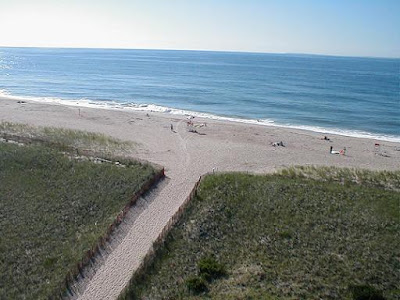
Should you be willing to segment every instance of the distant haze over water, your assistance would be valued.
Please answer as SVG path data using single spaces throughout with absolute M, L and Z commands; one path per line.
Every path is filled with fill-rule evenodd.
M 43 101 L 60 102 L 76 105 L 160 111 L 180 114 L 189 113 L 217 119 L 218 118 L 276 126 L 307 129 L 322 132 L 400 141 L 400 116 L 399 81 L 400 59 L 364 58 L 304 55 L 158 50 L 65 49 L 36 48 L 0 48 L 0 94 L 22 97 Z

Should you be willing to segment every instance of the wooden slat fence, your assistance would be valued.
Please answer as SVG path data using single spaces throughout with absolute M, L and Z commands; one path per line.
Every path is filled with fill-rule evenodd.
M 62 285 L 58 288 L 53 297 L 49 298 L 56 299 L 61 299 L 65 298 L 65 290 L 71 296 L 75 293 L 72 287 L 73 283 L 75 283 L 80 274 L 83 278 L 83 271 L 85 267 L 89 266 L 91 262 L 93 263 L 95 259 L 102 249 L 105 249 L 106 244 L 117 227 L 121 224 L 131 207 L 135 205 L 139 198 L 152 189 L 161 179 L 165 177 L 165 171 L 163 167 L 161 170 L 156 171 L 155 175 L 149 180 L 141 186 L 140 190 L 133 195 L 130 200 L 121 211 L 115 218 L 112 224 L 110 224 L 107 230 L 104 235 L 100 237 L 95 245 L 84 254 L 80 262 L 78 262 L 74 268 L 68 272 Z
M 169 220 L 163 229 L 154 242 L 152 246 L 142 260 L 139 266 L 135 271 L 132 276 L 130 283 L 134 283 L 135 280 L 144 274 L 149 266 L 153 261 L 156 255 L 158 250 L 162 247 L 168 234 L 174 225 L 180 220 L 186 209 L 189 204 L 193 199 L 196 196 L 198 188 L 204 176 L 203 174 L 195 184 L 193 188 L 190 193 L 179 208 L 175 213 Z M 127 286 L 124 291 L 120 294 L 123 295 L 127 292 Z

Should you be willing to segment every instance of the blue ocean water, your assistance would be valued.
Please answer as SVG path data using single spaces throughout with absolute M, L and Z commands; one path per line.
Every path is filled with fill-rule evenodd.
M 82 103 L 93 105 L 100 104 L 125 108 L 156 110 L 172 113 L 185 113 L 181 110 L 205 113 L 212 118 L 227 117 L 245 122 L 254 122 L 275 126 L 298 128 L 356 136 L 367 136 L 389 140 L 400 141 L 400 95 L 399 81 L 400 59 L 391 59 L 302 55 L 188 51 L 144 50 L 76 49 L 32 48 L 0 48 L 0 93 L 8 95 L 21 96 L 44 101 L 69 101 L 73 104 Z

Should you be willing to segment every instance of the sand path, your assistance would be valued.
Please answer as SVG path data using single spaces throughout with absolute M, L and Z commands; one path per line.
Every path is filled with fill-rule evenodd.
M 179 207 L 180 200 L 186 198 L 200 174 L 189 172 L 190 154 L 186 150 L 186 141 L 187 137 L 183 137 L 180 132 L 183 130 L 179 123 L 176 127 L 176 133 L 170 137 L 177 145 L 175 152 L 176 157 L 182 159 L 174 160 L 174 164 L 170 165 L 166 173 L 167 178 L 166 182 L 162 183 L 149 197 L 142 198 L 138 203 L 139 207 L 146 207 L 136 214 L 137 209 L 132 209 L 128 218 L 129 221 L 125 221 L 123 230 L 127 233 L 122 240 L 118 241 L 117 245 L 102 263 L 91 278 L 81 283 L 83 292 L 72 298 L 85 299 L 116 299 L 126 285 L 132 275 L 133 271 L 138 267 L 141 261 L 164 226 Z
M 258 173 L 270 172 L 278 168 L 293 165 L 329 165 L 391 170 L 400 169 L 400 143 L 380 142 L 382 151 L 387 157 L 375 153 L 373 140 L 330 135 L 331 142 L 321 140 L 321 134 L 305 131 L 217 121 L 194 119 L 197 124 L 207 122 L 207 127 L 195 128 L 200 134 L 188 132 L 185 117 L 151 113 L 149 117 L 143 112 L 82 108 L 79 116 L 77 107 L 29 102 L 22 104 L 13 99 L 0 98 L 0 121 L 8 121 L 37 125 L 63 127 L 104 133 L 121 139 L 134 141 L 138 143 L 132 156 L 165 166 L 167 178 L 155 190 L 140 200 L 127 216 L 103 259 L 99 259 L 92 273 L 79 283 L 80 293 L 73 298 L 82 299 L 116 299 L 125 286 L 156 238 L 170 218 L 177 210 L 189 193 L 199 176 L 214 169 L 218 171 L 246 171 Z M 339 149 L 343 147 L 347 148 L 347 156 L 329 154 L 329 146 Z M 271 147 L 271 142 L 283 140 L 287 147 Z M 169 128 L 172 123 L 175 133 Z

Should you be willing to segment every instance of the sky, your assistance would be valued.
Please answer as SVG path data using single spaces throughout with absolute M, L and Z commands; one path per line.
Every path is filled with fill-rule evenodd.
M 400 0 L 223 0 L 31 0 L 0 0 L 0 46 L 27 47 L 123 48 L 144 49 L 179 49 L 287 53 L 300 53 L 357 56 L 390 57 L 400 57 Z

